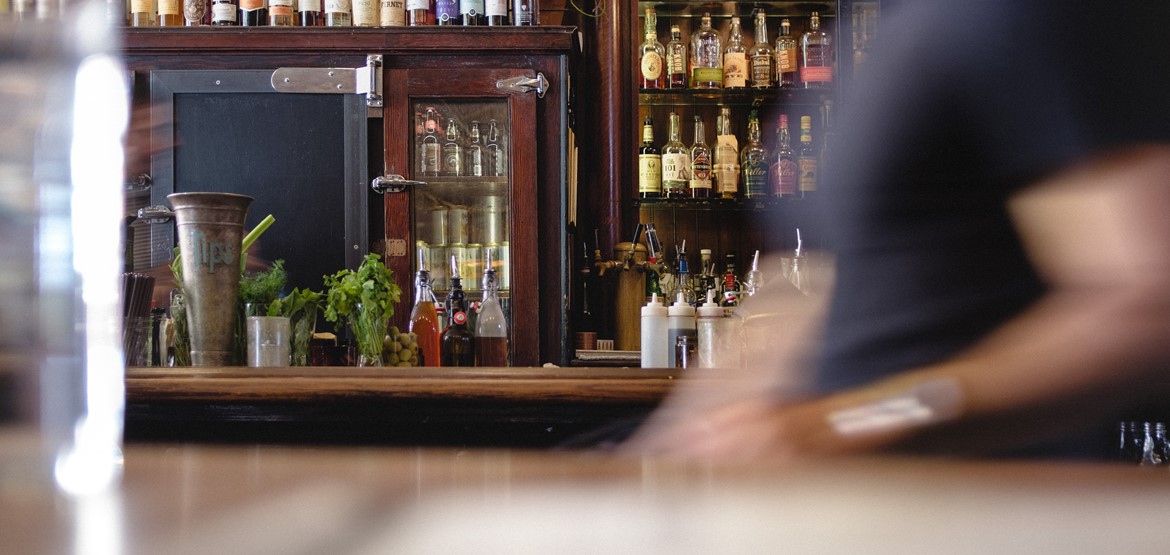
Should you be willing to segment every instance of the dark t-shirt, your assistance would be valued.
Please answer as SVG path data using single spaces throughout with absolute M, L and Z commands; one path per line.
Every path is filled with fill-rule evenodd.
M 967 347 L 1033 303 L 1046 288 L 1028 260 L 1005 209 L 1008 198 L 1037 179 L 1093 153 L 1143 142 L 1170 142 L 1170 45 L 1163 37 L 1170 24 L 1170 8 L 1161 2 L 1076 2 L 1050 0 L 958 2 L 922 1 L 885 21 L 880 45 L 847 92 L 834 158 L 838 164 L 825 168 L 820 232 L 837 256 L 837 276 L 816 383 L 826 392 L 864 383 L 906 369 L 940 361 Z

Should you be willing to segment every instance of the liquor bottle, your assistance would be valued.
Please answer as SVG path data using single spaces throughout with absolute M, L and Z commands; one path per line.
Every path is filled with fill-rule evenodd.
M 662 187 L 664 196 L 672 198 L 684 198 L 689 196 L 690 166 L 690 152 L 680 140 L 680 118 L 677 113 L 671 112 L 669 118 L 669 127 L 668 142 L 662 147 Z
M 800 37 L 800 61 L 799 76 L 801 85 L 805 88 L 823 88 L 831 85 L 833 77 L 832 65 L 833 61 L 831 37 L 828 33 L 820 29 L 820 20 L 818 12 L 812 12 L 809 27 Z
M 181 8 L 185 26 L 201 26 L 210 24 L 210 7 L 206 0 L 193 0 L 187 1 L 183 0 Z M 109 2 L 108 6 L 114 6 L 117 2 Z
M 324 0 L 324 26 L 332 26 L 347 27 L 352 25 L 350 0 Z
M 436 0 L 435 7 L 435 25 L 460 25 L 459 4 L 458 0 Z
M 212 0 L 212 25 L 219 26 L 233 26 L 238 25 L 238 7 L 235 0 Z
M 469 134 L 470 140 L 467 150 L 467 161 L 466 168 L 468 176 L 481 177 L 485 175 L 484 152 L 480 131 L 480 125 L 478 121 L 471 121 Z
M 437 133 L 437 117 L 434 107 L 427 106 L 424 118 L 424 136 L 422 140 L 421 157 L 421 175 L 434 177 L 439 175 L 442 161 L 441 154 L 441 147 Z
M 268 23 L 268 10 L 266 0 L 239 0 L 239 8 L 238 19 L 240 26 L 266 26 Z
M 440 336 L 439 323 L 435 305 L 435 299 L 431 285 L 430 273 L 425 269 L 420 269 L 416 276 L 416 299 L 410 316 L 409 331 L 416 334 L 422 366 L 435 367 L 440 366 L 441 361 L 440 352 Z M 424 267 L 420 260 L 420 268 Z
M 285 27 L 294 25 L 294 17 L 293 6 L 294 0 L 269 0 L 268 12 L 269 26 L 283 26 Z
M 747 83 L 747 58 L 739 16 L 732 16 L 727 44 L 723 52 L 723 87 L 731 89 L 744 88 Z
M 442 175 L 452 177 L 459 177 L 464 175 L 463 164 L 463 148 L 460 142 L 460 134 L 458 122 L 455 118 L 449 118 L 447 123 L 446 134 L 446 139 L 442 148 L 443 162 Z
M 817 190 L 818 168 L 817 154 L 812 142 L 811 125 L 811 116 L 801 116 L 800 147 L 797 160 L 799 171 L 798 190 L 803 197 Z
M 740 155 L 740 164 L 743 177 L 744 193 L 747 198 L 758 199 L 767 196 L 768 191 L 767 178 L 769 164 L 768 162 L 767 149 L 762 145 L 758 117 L 754 109 L 749 116 L 748 129 L 748 141 Z
M 725 256 L 725 268 L 721 285 L 722 299 L 720 305 L 726 307 L 733 307 L 738 306 L 739 300 L 740 283 L 736 274 L 736 256 L 735 252 L 728 252 Z
M 509 351 L 508 325 L 499 300 L 497 275 L 491 264 L 492 257 L 490 248 L 482 280 L 484 295 L 479 307 L 475 330 L 475 367 L 508 367 Z
M 647 8 L 645 13 L 644 40 L 639 49 L 641 88 L 646 89 L 663 89 L 665 84 L 665 70 L 664 66 L 665 54 L 665 48 L 657 41 L 656 20 L 656 15 L 653 8 Z
M 738 140 L 731 130 L 731 121 L 730 108 L 725 106 L 720 108 L 720 114 L 717 119 L 717 142 L 715 150 L 715 175 L 717 190 L 721 198 L 732 199 L 738 197 L 739 187 L 739 165 L 738 161 L 739 153 Z
M 538 4 L 538 0 L 512 0 L 512 25 L 520 26 L 539 25 Z
M 352 25 L 356 27 L 372 27 L 380 25 L 379 6 L 379 0 L 351 0 L 352 18 Z
M 638 153 L 639 169 L 638 179 L 639 191 L 639 196 L 643 198 L 653 198 L 662 196 L 662 159 L 660 151 L 654 144 L 653 123 L 651 117 L 646 117 L 643 126 L 643 142 Z
M 405 0 L 381 0 L 379 7 L 379 21 L 381 26 L 403 26 L 407 25 L 407 20 L 405 4 Z
M 774 67 L 775 69 L 774 55 L 767 38 L 767 27 L 765 11 L 761 9 L 757 12 L 755 26 L 755 43 L 748 52 L 750 86 L 757 89 L 769 88 L 775 86 Z
M 179 26 L 184 26 L 184 21 L 182 14 L 182 0 L 158 0 L 158 7 L 157 24 L 164 27 Z
M 818 172 L 823 174 L 826 168 L 830 167 L 832 154 L 832 146 L 835 142 L 832 121 L 833 101 L 827 98 L 822 105 L 821 110 L 821 147 L 819 155 Z
M 790 87 L 794 85 L 798 66 L 797 48 L 798 42 L 791 34 L 791 24 L 789 19 L 785 18 L 781 20 L 779 35 L 777 39 L 774 53 L 775 57 L 777 85 L 781 87 Z
M 303 27 L 314 27 L 323 25 L 322 6 L 322 0 L 297 0 L 297 9 L 299 16 L 299 25 Z
M 435 0 L 406 0 L 406 7 L 409 26 L 415 26 L 434 25 Z
M 503 138 L 500 132 L 496 119 L 490 119 L 487 137 L 487 151 L 488 155 L 485 161 L 487 165 L 487 175 L 494 177 L 500 177 L 507 176 L 508 172 L 507 157 Z
M 462 25 L 469 26 L 480 26 L 486 24 L 485 17 L 485 4 L 484 0 L 460 0 L 460 11 L 462 19 Z
M 671 25 L 671 39 L 666 47 L 666 59 L 667 89 L 682 89 L 687 87 L 687 64 L 688 60 L 686 43 L 681 40 L 681 32 L 678 25 Z
M 786 114 L 780 114 L 777 129 L 777 146 L 772 162 L 770 175 L 772 196 L 779 197 L 795 196 L 797 192 L 798 170 L 798 164 L 790 143 L 790 134 L 788 126 L 788 118 Z
M 721 88 L 723 83 L 723 60 L 722 37 L 711 27 L 711 18 L 709 13 L 703 13 L 700 28 L 691 37 L 690 65 L 691 71 L 691 88 Z
M 464 292 L 462 287 L 456 258 L 452 256 L 450 277 L 451 287 L 446 302 L 447 326 L 441 336 L 440 347 L 441 355 L 441 367 L 470 367 L 475 365 L 475 348 L 474 335 L 468 328 L 468 316 Z
M 135 27 L 152 27 L 157 25 L 155 4 L 154 0 L 130 0 L 130 26 Z
M 712 194 L 712 178 L 711 151 L 705 140 L 705 131 L 702 116 L 696 115 L 694 129 L 694 141 L 690 151 L 691 174 L 689 185 L 691 198 L 700 199 L 710 198 Z
M 506 0 L 485 0 L 485 9 L 487 25 L 492 26 L 508 25 L 508 9 Z

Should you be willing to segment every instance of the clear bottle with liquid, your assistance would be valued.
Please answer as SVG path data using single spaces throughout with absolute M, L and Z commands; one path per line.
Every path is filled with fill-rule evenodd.
M 441 361 L 440 348 L 440 334 L 439 321 L 435 305 L 435 298 L 431 286 L 432 282 L 429 271 L 421 268 L 417 273 L 415 281 L 416 292 L 415 301 L 410 317 L 409 330 L 417 336 L 421 366 L 436 367 L 440 366 Z
M 666 46 L 666 59 L 667 89 L 683 89 L 687 87 L 687 66 L 688 62 L 687 45 L 681 38 L 681 33 L 679 25 L 671 25 L 671 39 Z
M 509 344 L 508 325 L 499 299 L 497 274 L 492 267 L 492 255 L 489 248 L 486 265 L 482 280 L 483 298 L 479 306 L 475 330 L 475 367 L 504 367 L 509 365 Z
M 439 176 L 442 161 L 441 150 L 437 129 L 437 115 L 434 107 L 427 106 L 424 117 L 424 134 L 421 147 L 421 175 L 434 177 Z
M 774 70 L 775 66 L 775 59 L 773 51 L 769 44 L 767 32 L 766 12 L 761 9 L 756 13 L 755 28 L 755 44 L 748 50 L 749 80 L 750 86 L 757 89 L 770 88 L 775 86 Z
M 723 88 L 737 89 L 746 87 L 748 74 L 747 59 L 747 51 L 743 37 L 739 16 L 732 16 L 730 24 L 729 37 L 723 53 Z
M 645 13 L 644 40 L 639 48 L 639 53 L 641 88 L 646 89 L 660 89 L 665 88 L 666 81 L 665 77 L 666 71 L 664 66 L 666 61 L 664 47 L 657 39 L 657 22 L 655 10 L 651 8 L 647 8 Z
M 738 139 L 731 129 L 731 121 L 730 108 L 722 105 L 717 121 L 717 144 L 715 150 L 715 172 L 716 186 L 720 197 L 726 199 L 733 199 L 739 197 L 739 154 Z
M 455 118 L 449 118 L 447 123 L 446 134 L 446 138 L 442 148 L 442 161 L 443 159 L 442 175 L 452 177 L 459 177 L 464 175 L 464 170 L 463 166 L 464 158 L 460 130 L 458 122 Z
M 689 150 L 681 141 L 680 122 L 680 116 L 675 112 L 671 112 L 669 116 L 669 129 L 668 140 L 662 149 L 662 187 L 664 195 L 671 198 L 682 198 L 689 197 L 691 158 Z
M 691 70 L 691 87 L 703 89 L 721 88 L 723 84 L 723 55 L 722 38 L 712 27 L 710 13 L 703 13 L 700 28 L 692 34 L 691 41 L 690 66 Z

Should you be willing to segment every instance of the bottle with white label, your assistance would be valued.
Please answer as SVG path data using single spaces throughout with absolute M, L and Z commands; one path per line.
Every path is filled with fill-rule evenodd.
M 657 294 L 653 293 L 648 304 L 641 309 L 641 368 L 663 368 L 670 367 L 667 344 L 668 340 L 668 331 L 667 327 L 668 313 L 667 307 L 659 301 Z
M 723 53 L 723 88 L 744 88 L 747 84 L 748 69 L 747 64 L 747 50 L 744 43 L 739 16 L 732 16 L 731 21 L 728 42 Z
M 405 26 L 407 23 L 405 4 L 405 0 L 381 0 L 379 8 L 379 21 L 381 26 Z

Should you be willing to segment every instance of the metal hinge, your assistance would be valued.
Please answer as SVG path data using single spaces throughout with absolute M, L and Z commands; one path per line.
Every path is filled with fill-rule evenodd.
M 536 92 L 539 98 L 544 98 L 545 94 L 549 87 L 549 83 L 543 74 L 538 72 L 535 77 L 520 76 L 506 79 L 498 80 L 496 85 L 498 89 L 502 89 L 510 92 L 519 93 Z
M 378 108 L 383 107 L 382 84 L 382 67 L 383 59 L 381 55 L 372 54 L 367 56 L 366 66 L 356 68 L 279 68 L 272 73 L 271 83 L 276 92 L 293 93 L 338 94 L 365 94 L 367 107 Z

